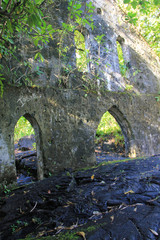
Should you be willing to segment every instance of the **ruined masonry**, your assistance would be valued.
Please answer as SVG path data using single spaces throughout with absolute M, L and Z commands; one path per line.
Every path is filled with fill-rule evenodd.
M 14 150 L 14 127 L 21 116 L 25 116 L 30 122 L 34 128 L 36 135 L 38 162 L 38 178 L 41 179 L 49 173 L 69 168 L 75 168 L 84 167 L 95 163 L 94 143 L 95 133 L 102 115 L 108 110 L 118 122 L 124 135 L 125 143 L 126 155 L 131 157 L 146 156 L 160 154 L 160 103 L 155 98 L 160 90 L 160 70 L 159 66 L 160 62 L 147 44 L 133 26 L 125 22 L 125 17 L 113 0 L 93 0 L 93 5 L 95 6 L 93 20 L 96 27 L 92 30 L 89 26 L 80 30 L 85 37 L 85 47 L 89 50 L 88 57 L 90 61 L 88 65 L 88 73 L 82 74 L 76 70 L 66 73 L 67 66 L 71 66 L 73 70 L 76 65 L 76 54 L 74 44 L 74 37 L 70 36 L 64 40 L 64 46 L 71 46 L 70 50 L 67 56 L 67 62 L 63 61 L 59 64 L 59 58 L 57 50 L 57 44 L 58 40 L 54 38 L 44 47 L 43 54 L 45 60 L 41 63 L 34 59 L 34 55 L 31 52 L 28 45 L 21 49 L 21 56 L 28 60 L 32 63 L 33 82 L 33 86 L 14 86 L 6 85 L 4 91 L 4 96 L 0 100 L 0 182 L 13 182 L 16 178 L 16 172 Z M 67 2 L 63 1 L 54 1 L 54 6 L 47 9 L 52 12 L 51 21 L 53 25 L 59 26 L 68 19 L 66 18 L 67 10 Z M 121 77 L 117 49 L 117 42 L 121 45 L 127 68 L 126 77 Z M 104 33 L 102 43 L 98 44 L 95 38 Z M 42 73 L 39 75 L 35 75 L 35 70 L 38 66 Z M 60 70 L 61 74 L 61 82 L 58 76 Z M 98 66 L 94 61 L 99 61 Z

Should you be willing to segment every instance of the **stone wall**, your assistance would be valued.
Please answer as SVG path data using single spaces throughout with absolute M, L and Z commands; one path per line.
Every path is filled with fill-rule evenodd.
M 36 135 L 38 162 L 38 176 L 40 180 L 49 173 L 65 169 L 70 167 L 75 168 L 84 167 L 95 163 L 94 142 L 95 133 L 102 116 L 107 110 L 113 115 L 121 127 L 125 140 L 126 155 L 133 157 L 160 154 L 160 102 L 157 102 L 155 98 L 160 88 L 160 70 L 158 69 L 159 59 L 156 58 L 149 47 L 137 33 L 133 27 L 124 22 L 123 15 L 113 1 L 97 1 L 92 2 L 96 6 L 94 16 L 94 23 L 97 27 L 92 31 L 89 27 L 83 30 L 86 41 L 86 47 L 90 49 L 89 58 L 96 59 L 98 52 L 98 45 L 94 38 L 98 35 L 104 34 L 104 40 L 100 48 L 100 66 L 97 70 L 97 65 L 92 62 L 88 65 L 89 71 L 85 75 L 87 91 L 83 88 L 84 82 L 84 74 L 74 71 L 67 77 L 67 83 L 59 85 L 58 71 L 64 68 L 64 62 L 59 65 L 55 39 L 44 47 L 44 63 L 37 62 L 28 51 L 24 49 L 22 55 L 33 64 L 33 86 L 12 86 L 6 85 L 4 91 L 4 96 L 0 100 L 0 182 L 6 181 L 11 182 L 15 180 L 16 176 L 16 172 L 14 150 L 14 127 L 21 116 L 25 116 L 31 123 L 34 128 Z M 118 40 L 122 46 L 124 57 L 129 65 L 127 72 L 127 78 L 123 78 L 120 74 L 118 57 L 116 43 Z M 52 8 L 54 24 L 61 24 L 64 19 L 64 10 L 67 6 L 60 0 L 59 5 L 60 11 L 55 12 L 55 8 Z M 73 48 L 68 57 L 69 62 L 74 68 L 76 63 L 75 54 L 75 49 Z M 35 70 L 37 65 L 43 73 L 39 76 L 34 74 Z M 133 86 L 132 91 L 127 91 L 126 87 L 127 83 Z M 94 89 L 87 81 L 87 79 L 92 79 L 94 83 Z M 98 71 L 99 79 L 93 78 Z M 137 70 L 136 79 L 133 72 Z M 74 42 L 73 37 L 68 40 Z

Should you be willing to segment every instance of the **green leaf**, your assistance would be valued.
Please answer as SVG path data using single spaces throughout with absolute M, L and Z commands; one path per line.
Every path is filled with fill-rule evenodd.
M 36 59 L 40 58 L 40 59 L 43 63 L 44 59 L 44 58 L 40 52 L 39 52 L 35 55 L 34 59 Z
M 125 4 L 130 3 L 130 0 L 124 0 L 124 2 Z
M 154 4 L 156 5 L 160 5 L 160 1 L 158 0 L 154 0 Z
M 36 5 L 37 4 L 41 4 L 44 0 L 35 0 Z
M 75 27 L 71 24 L 67 24 L 63 22 L 62 24 L 63 28 L 70 32 L 72 32 L 74 28 Z
M 95 8 L 92 4 L 92 2 L 88 2 L 90 3 L 86 4 L 88 8 L 89 7 L 91 9 L 95 9 Z
M 136 9 L 137 5 L 138 5 L 138 2 L 137 1 L 133 1 L 131 4 L 134 9 Z
M 137 14 L 138 13 L 128 12 L 128 16 L 131 18 L 135 17 Z
M 13 40 L 8 38 L 8 41 L 12 44 L 14 44 L 14 41 Z
M 76 7 L 76 9 L 79 9 L 83 6 L 81 4 L 77 4 Z
M 38 46 L 39 39 L 35 38 L 37 39 L 32 40 L 34 41 L 34 45 L 37 46 Z
M 12 25 L 10 20 L 7 20 L 7 26 L 10 32 L 13 33 L 13 30 Z

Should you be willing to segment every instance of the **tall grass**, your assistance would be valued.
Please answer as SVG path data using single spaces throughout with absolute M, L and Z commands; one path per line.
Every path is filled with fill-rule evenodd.
M 115 141 L 114 141 L 116 145 L 118 144 L 122 146 L 124 145 L 124 137 L 122 133 L 121 129 L 114 117 L 108 112 L 106 112 L 102 117 L 98 127 L 97 129 L 96 136 L 96 143 L 98 143 L 106 139 L 107 138 L 114 138 Z
M 14 142 L 16 142 L 21 138 L 25 136 L 29 136 L 33 134 L 34 135 L 35 133 L 33 128 L 29 121 L 24 117 L 22 116 L 18 121 L 15 127 L 14 134 Z

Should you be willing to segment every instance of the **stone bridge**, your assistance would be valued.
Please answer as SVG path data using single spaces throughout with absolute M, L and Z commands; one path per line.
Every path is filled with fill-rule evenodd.
M 38 164 L 37 162 L 38 174 L 38 178 L 41 179 L 49 173 L 69 168 L 78 168 L 87 166 L 95 163 L 95 149 L 94 142 L 96 130 L 102 116 L 106 111 L 110 112 L 120 125 L 125 139 L 125 145 L 126 155 L 131 157 L 155 155 L 160 153 L 160 103 L 156 99 L 160 90 L 160 79 L 159 60 L 134 27 L 125 22 L 123 14 L 113 0 L 96 0 L 92 3 L 95 6 L 93 18 L 95 27 L 93 31 L 89 26 L 81 31 L 84 36 L 86 49 L 90 49 L 87 57 L 91 60 L 87 66 L 88 70 L 85 74 L 76 70 L 64 74 L 65 67 L 72 66 L 72 69 L 76 68 L 76 56 L 74 38 L 66 36 L 67 40 L 67 46 L 72 43 L 71 47 L 67 56 L 67 64 L 63 59 L 60 65 L 57 50 L 57 40 L 54 39 L 44 46 L 43 55 L 45 60 L 41 62 L 36 61 L 29 50 L 31 46 L 20 50 L 21 55 L 32 63 L 32 78 L 33 84 L 30 86 L 18 86 L 9 84 L 5 84 L 3 98 L 0 99 L 0 182 L 4 181 L 8 183 L 14 181 L 16 177 L 16 172 L 14 150 L 14 129 L 17 122 L 22 115 L 32 124 L 35 131 L 37 148 Z M 67 4 L 62 1 L 55 1 L 56 7 L 51 8 L 47 11 L 52 11 L 52 23 L 61 25 L 65 20 L 64 12 L 67 12 Z M 119 60 L 117 50 L 117 43 L 120 43 L 123 52 L 123 56 L 127 66 L 126 76 L 122 77 L 120 73 Z M 103 41 L 100 46 L 95 39 L 97 35 L 103 35 Z M 35 74 L 37 67 L 41 70 L 41 74 Z M 61 76 L 61 80 L 58 76 L 60 70 Z M 94 63 L 99 60 L 99 64 Z

